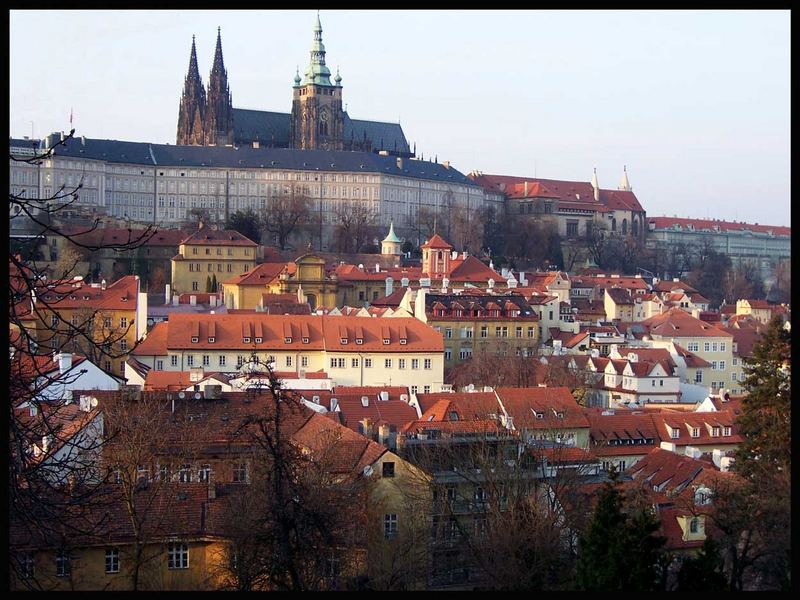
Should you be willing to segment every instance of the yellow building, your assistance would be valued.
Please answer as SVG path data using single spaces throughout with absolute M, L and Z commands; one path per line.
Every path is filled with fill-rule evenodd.
M 514 294 L 500 296 L 429 293 L 425 289 L 419 288 L 414 306 L 415 316 L 432 327 L 443 335 L 445 367 L 451 368 L 469 359 L 475 354 L 488 354 L 498 356 L 533 356 L 539 343 L 539 317 L 522 295 Z
M 208 370 L 236 373 L 255 354 L 262 362 L 273 362 L 276 371 L 302 373 L 324 371 L 339 385 L 367 386 L 386 385 L 408 385 L 412 392 L 439 391 L 444 381 L 443 345 L 441 336 L 430 327 L 413 318 L 371 319 L 360 317 L 304 315 L 273 315 L 262 313 L 239 313 L 235 314 L 174 314 L 168 321 L 157 324 L 132 354 L 141 363 L 157 370 L 184 371 L 201 366 Z
M 231 278 L 235 274 L 245 273 L 255 267 L 258 244 L 235 230 L 217 230 L 203 226 L 180 243 L 177 255 L 171 259 L 171 277 L 173 293 L 179 294 L 197 291 L 206 293 L 209 281 L 218 283 Z
M 128 275 L 106 286 L 105 281 L 99 284 L 86 284 L 81 280 L 40 286 L 36 294 L 34 315 L 38 318 L 36 338 L 41 352 L 67 351 L 86 355 L 95 364 L 106 371 L 120 376 L 124 375 L 126 356 L 146 330 L 147 295 L 140 292 L 140 281 L 137 275 Z
M 741 299 L 736 301 L 736 315 L 751 315 L 757 320 L 764 324 L 768 324 L 772 318 L 773 308 L 766 300 Z

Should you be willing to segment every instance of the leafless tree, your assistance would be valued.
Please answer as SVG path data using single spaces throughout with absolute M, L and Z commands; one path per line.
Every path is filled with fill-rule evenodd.
M 307 195 L 292 184 L 289 189 L 268 199 L 266 208 L 262 215 L 263 228 L 275 237 L 279 248 L 284 250 L 291 235 L 298 227 L 309 219 L 311 210 L 310 201 Z
M 25 251 L 21 253 L 9 253 L 9 305 L 12 376 L 10 380 L 9 429 L 9 520 L 17 530 L 27 531 L 48 543 L 76 534 L 86 522 L 77 517 L 64 519 L 68 506 L 74 516 L 79 509 L 91 510 L 90 499 L 97 490 L 99 483 L 81 458 L 99 450 L 94 441 L 81 447 L 80 454 L 45 452 L 37 456 L 35 448 L 46 438 L 51 448 L 60 448 L 69 441 L 66 435 L 74 433 L 76 404 L 68 395 L 52 393 L 75 381 L 80 374 L 79 367 L 62 374 L 54 367 L 53 356 L 77 340 L 84 349 L 95 348 L 105 356 L 120 357 L 115 345 L 126 332 L 112 331 L 102 340 L 84 326 L 91 315 L 74 324 L 60 315 L 58 306 L 61 296 L 57 291 L 71 285 L 75 264 L 62 263 L 50 279 L 46 279 L 44 266 L 34 253 Z M 47 198 L 9 194 L 12 225 L 17 218 L 35 226 L 42 236 L 58 238 L 78 252 L 90 252 L 100 248 L 79 234 L 98 229 L 99 219 L 83 232 L 67 233 L 60 223 L 60 214 L 78 201 L 83 186 L 80 182 L 74 189 L 62 186 Z M 115 243 L 104 243 L 102 247 L 121 253 L 129 252 L 153 236 L 154 228 L 149 227 L 142 232 Z M 46 151 L 35 148 L 32 156 L 20 157 L 10 154 L 10 161 L 38 164 L 51 157 L 58 147 L 71 142 L 74 131 Z M 21 578 L 20 563 L 10 552 L 9 568 L 26 587 L 38 587 L 35 578 Z
M 334 213 L 336 221 L 334 232 L 335 244 L 338 252 L 347 253 L 355 253 L 360 252 L 365 243 L 373 238 L 377 232 L 377 215 L 366 202 L 358 201 L 349 201 L 337 204 Z

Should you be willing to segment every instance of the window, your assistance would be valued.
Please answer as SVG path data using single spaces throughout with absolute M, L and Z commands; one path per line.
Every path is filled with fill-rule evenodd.
M 127 328 L 128 325 L 126 317 L 121 317 L 120 320 L 120 327 L 123 328 Z
M 416 370 L 419 369 L 419 359 L 413 358 L 415 359 L 411 359 L 411 368 L 412 370 Z
M 718 350 L 718 344 L 717 342 L 713 342 L 712 345 L 712 350 L 713 352 L 717 352 Z
M 120 342 L 120 349 L 124 351 L 127 350 L 127 340 L 125 339 L 121 339 Z
M 262 342 L 262 338 L 260 337 L 256 337 L 255 339 L 255 343 L 258 344 Z
M 671 428 L 670 433 L 671 438 L 674 439 L 678 439 L 680 435 L 680 430 L 676 428 Z
M 723 435 L 726 436 L 726 437 L 731 435 L 731 427 L 729 426 L 725 426 L 723 429 Z
M 71 324 L 74 326 L 78 326 L 79 322 L 79 319 L 77 315 L 73 315 L 71 318 Z
M 191 342 L 194 343 L 199 343 L 199 338 L 195 336 L 194 336 L 192 337 L 191 338 Z
M 488 326 L 484 326 L 486 325 L 482 326 L 481 325 L 480 337 L 483 338 L 488 338 Z
M 424 359 L 424 369 L 429 370 L 431 369 L 432 362 L 431 359 L 426 359 L 428 358 Z
M 247 461 L 242 463 L 238 463 L 234 465 L 233 474 L 233 482 L 248 482 L 248 465 Z
M 719 362 L 719 370 L 725 370 L 726 366 L 726 361 L 723 360 Z
M 61 551 L 56 557 L 56 577 L 68 577 L 70 574 L 70 557 L 67 551 Z
M 452 329 L 451 327 L 447 327 L 446 329 L 445 327 L 445 338 L 447 339 L 451 339 L 452 337 Z
M 226 356 L 222 355 L 220 355 L 218 361 L 219 359 L 219 366 L 225 366 L 226 364 Z
M 385 368 L 388 369 L 392 368 L 392 360 L 391 358 L 387 358 L 386 360 L 385 358 Z
M 301 356 L 300 359 L 300 366 L 303 367 L 308 367 L 308 357 L 306 356 Z
M 22 578 L 26 579 L 35 577 L 35 557 L 31 554 L 25 554 L 20 557 L 20 574 Z
M 472 349 L 470 348 L 461 348 L 459 354 L 460 360 L 465 360 L 471 357 L 472 355 Z
M 520 338 L 524 337 L 523 336 L 523 330 L 522 326 L 517 326 L 515 329 L 515 337 Z
M 109 317 L 104 317 L 103 320 L 103 326 L 107 328 L 111 328 L 112 326 L 112 319 Z
M 731 373 L 731 381 L 737 381 L 737 374 L 738 373 L 735 372 Z
M 208 337 L 208 343 L 214 343 L 215 341 L 215 337 Z
M 288 367 L 292 367 L 293 365 L 293 363 L 292 356 L 286 356 L 285 359 L 285 366 Z
M 178 474 L 179 478 L 179 482 L 184 483 L 188 483 L 192 481 L 192 473 L 190 465 L 186 464 L 182 464 L 180 468 Z
M 690 524 L 689 527 L 690 533 L 698 533 L 699 531 L 699 519 L 695 517 L 690 520 Z
M 352 358 L 351 361 L 351 367 L 354 368 L 358 368 L 359 366 L 359 359 L 357 358 Z
M 157 360 L 156 363 L 156 370 L 160 370 L 159 371 L 164 369 L 164 364 L 163 360 Z M 110 361 L 106 361 L 106 370 L 110 370 L 111 365 Z
M 696 342 L 689 342 L 687 346 L 687 350 L 690 352 L 695 352 L 699 351 L 699 344 Z
M 711 436 L 714 437 L 719 437 L 720 435 L 720 427 L 716 426 L 713 426 L 711 429 Z
M 209 464 L 204 464 L 199 467 L 198 473 L 198 481 L 201 482 L 208 483 L 210 479 L 211 472 L 211 468 Z
M 57 315 L 52 315 L 51 318 L 51 326 L 53 327 L 57 327 L 58 323 L 58 319 L 59 320 Z
M 717 370 L 718 366 L 718 365 L 717 361 L 713 361 L 712 360 L 711 365 L 712 370 Z
M 193 281 L 192 284 L 192 291 L 198 291 L 198 283 L 197 281 Z
M 190 367 L 194 365 L 194 356 L 192 355 L 188 355 L 187 358 L 187 365 L 190 366 Z
M 401 369 L 405 369 L 406 360 L 404 359 L 399 359 L 398 362 L 398 368 Z
M 693 427 L 691 429 L 691 437 L 696 438 L 700 437 L 700 432 L 699 428 Z
M 105 553 L 105 572 L 108 574 L 115 573 L 119 573 L 119 549 L 115 547 L 111 548 L 106 548 Z
M 527 337 L 529 338 L 533 338 L 535 337 L 534 330 L 535 332 L 534 327 L 531 326 L 527 328 Z
M 168 547 L 168 569 L 188 569 L 189 565 L 189 553 L 188 544 L 184 543 L 171 543 Z
M 711 346 L 709 342 L 705 342 L 704 345 L 704 351 L 706 352 L 710 352 L 710 346 Z
M 364 367 L 367 368 L 372 368 L 373 364 L 373 359 L 371 358 L 365 358 L 364 361 Z
M 719 347 L 719 351 L 722 352 L 726 352 L 726 343 L 724 342 L 720 342 Z
M 384 462 L 382 466 L 382 477 L 395 477 L 395 462 Z
M 397 536 L 398 528 L 398 520 L 396 514 L 384 514 L 384 531 L 386 539 L 393 539 Z
M 697 370 L 695 373 L 695 383 L 702 383 L 703 379 L 703 375 L 701 370 Z
M 210 362 L 210 356 L 208 355 L 202 355 L 202 365 L 205 366 L 209 366 Z
M 733 357 L 732 361 L 732 365 L 734 366 L 738 366 L 738 359 L 737 357 Z
M 412 394 L 417 394 L 418 392 L 418 387 L 417 385 L 413 385 L 409 387 Z
M 445 351 L 445 360 L 449 361 L 452 360 L 452 351 L 450 348 L 446 348 Z M 463 355 L 462 358 L 463 360 Z
M 423 392 L 427 394 L 428 392 L 429 394 L 431 390 L 431 386 L 429 385 L 424 385 L 423 388 Z
M 171 355 L 170 358 L 170 362 L 171 366 L 177 366 L 178 362 L 178 356 L 176 355 Z

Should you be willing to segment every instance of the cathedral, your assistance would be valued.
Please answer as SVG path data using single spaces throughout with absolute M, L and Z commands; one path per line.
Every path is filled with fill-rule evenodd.
M 331 71 L 326 65 L 321 23 L 318 14 L 314 26 L 309 65 L 302 79 L 298 69 L 294 78 L 291 113 L 284 113 L 234 108 L 223 59 L 221 33 L 219 29 L 212 69 L 206 91 L 199 73 L 194 36 L 192 42 L 189 67 L 180 101 L 176 143 L 182 145 L 222 146 L 241 145 L 299 149 L 383 152 L 401 157 L 414 157 L 400 124 L 352 119 L 342 107 L 342 79 L 338 72 L 331 82 Z

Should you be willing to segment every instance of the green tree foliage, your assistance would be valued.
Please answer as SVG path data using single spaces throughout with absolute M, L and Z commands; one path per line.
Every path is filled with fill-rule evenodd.
M 237 231 L 249 239 L 257 243 L 261 242 L 262 223 L 257 213 L 251 207 L 243 210 L 238 210 L 230 215 L 225 228 Z
M 211 276 L 207 276 L 206 287 L 206 292 L 211 292 L 212 290 L 212 283 Z
M 661 587 L 663 554 L 661 549 L 665 541 L 662 537 L 654 535 L 659 527 L 659 523 L 648 507 L 632 507 L 625 499 L 616 475 L 612 472 L 611 481 L 606 483 L 600 492 L 596 507 L 586 532 L 580 539 L 578 562 L 577 582 L 579 589 L 590 591 L 654 591 Z
M 731 261 L 729 257 L 716 251 L 708 245 L 698 248 L 693 268 L 685 280 L 702 294 L 709 299 L 712 307 L 718 307 L 725 297 L 725 286 L 731 266 Z
M 791 458 L 791 392 L 790 369 L 791 350 L 789 333 L 783 327 L 782 321 L 776 318 L 770 324 L 762 338 L 754 347 L 752 357 L 744 360 L 745 379 L 743 386 L 748 393 L 742 403 L 742 412 L 737 421 L 739 432 L 745 439 L 739 446 L 736 454 L 735 471 L 752 479 L 771 475 L 776 470 L 789 470 Z
M 210 292 L 215 293 L 217 292 L 218 288 L 218 282 L 216 276 L 216 274 L 213 274 L 211 281 L 211 287 Z
M 677 574 L 677 591 L 728 591 L 726 578 L 723 572 L 723 559 L 719 547 L 713 539 L 708 536 L 696 556 L 684 560 Z

